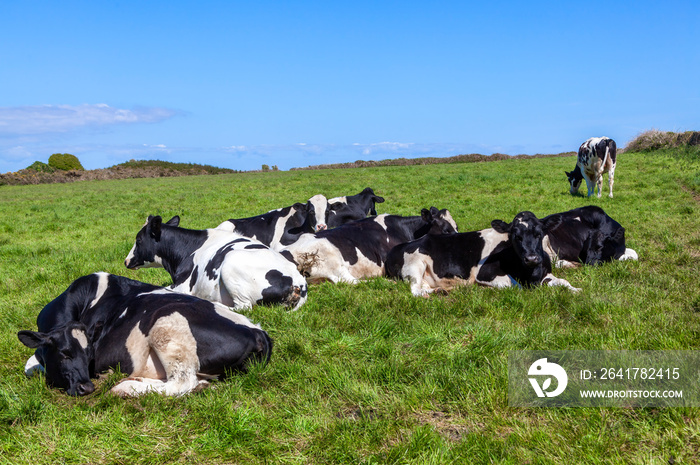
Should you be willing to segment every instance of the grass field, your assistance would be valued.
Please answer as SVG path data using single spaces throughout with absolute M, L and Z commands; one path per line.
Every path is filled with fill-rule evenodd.
M 700 461 L 700 409 L 546 408 L 512 408 L 508 406 L 507 359 L 510 349 L 697 349 L 700 345 L 700 227 L 700 152 L 688 148 L 644 153 L 619 154 L 614 199 L 570 196 L 564 171 L 573 169 L 575 157 L 507 160 L 483 163 L 238 174 L 0 187 L 0 464 L 137 463 L 509 463 L 516 464 L 635 463 L 641 464 L 694 463 Z M 76 399 L 47 388 L 42 378 L 25 379 L 22 369 L 31 352 L 16 339 L 18 329 L 35 329 L 37 312 L 78 277 L 101 270 L 157 284 L 170 284 L 164 269 L 127 270 L 122 263 L 148 214 L 180 215 L 183 228 L 212 228 L 227 218 L 251 216 L 323 193 L 328 197 L 356 193 L 368 186 L 387 199 L 378 212 L 411 215 L 430 205 L 449 209 L 462 231 L 486 228 L 496 217 L 508 221 L 524 209 L 541 216 L 589 204 L 599 205 L 626 228 L 628 246 L 638 251 L 640 260 L 554 272 L 583 290 L 578 296 L 558 287 L 528 290 L 470 287 L 427 299 L 412 298 L 407 284 L 376 278 L 355 286 L 326 284 L 310 286 L 308 303 L 295 313 L 276 307 L 257 307 L 245 313 L 271 334 L 276 344 L 269 364 L 182 398 L 145 397 L 123 400 L 108 394 L 121 375 L 112 373 L 99 381 L 96 393 Z

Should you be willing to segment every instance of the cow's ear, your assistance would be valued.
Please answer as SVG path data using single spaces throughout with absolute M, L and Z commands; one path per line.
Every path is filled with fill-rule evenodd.
M 431 206 L 430 211 L 431 216 L 434 218 L 439 218 L 440 216 L 440 210 L 437 208 L 433 206 Z
M 382 197 L 375 195 L 373 195 L 372 200 L 377 203 L 381 203 L 385 202 L 385 199 Z
M 571 172 L 567 172 L 565 169 L 565 173 L 567 177 L 571 177 Z
M 612 239 L 617 242 L 621 242 L 624 243 L 625 237 L 625 227 L 621 227 L 613 234 Z
M 424 208 L 424 209 L 421 210 L 421 218 L 424 222 L 429 223 L 433 222 L 432 221 L 432 217 L 431 214 L 429 210 Z
M 542 225 L 544 230 L 546 231 L 550 231 L 555 228 L 559 226 L 562 222 L 562 218 L 561 215 L 557 214 L 556 215 L 552 215 L 546 218 Z
M 161 233 L 162 219 L 160 216 L 153 216 L 155 217 L 150 217 L 149 222 L 149 235 L 157 241 L 160 240 Z
M 180 218 L 178 215 L 175 215 L 169 220 L 165 223 L 167 225 L 176 227 L 179 226 Z
M 506 234 L 510 232 L 511 226 L 512 225 L 501 220 L 493 220 L 491 223 L 492 228 L 497 231 L 497 232 Z
M 35 349 L 39 347 L 48 340 L 45 334 L 37 332 L 27 330 L 23 330 L 18 332 L 18 339 L 27 347 Z

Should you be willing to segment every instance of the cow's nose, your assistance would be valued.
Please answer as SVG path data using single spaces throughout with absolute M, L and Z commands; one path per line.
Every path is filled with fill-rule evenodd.
M 327 229 L 327 225 L 325 224 L 318 224 L 316 227 L 316 232 Z
M 130 268 L 129 267 L 130 260 L 128 258 L 126 259 L 125 259 L 124 263 L 126 268 Z
M 528 266 L 533 267 L 539 265 L 542 261 L 541 257 L 537 255 L 530 255 L 526 256 L 525 261 Z
M 76 390 L 78 395 L 81 396 L 86 395 L 92 393 L 95 389 L 94 384 L 90 381 L 88 381 L 84 383 L 81 383 L 78 385 Z

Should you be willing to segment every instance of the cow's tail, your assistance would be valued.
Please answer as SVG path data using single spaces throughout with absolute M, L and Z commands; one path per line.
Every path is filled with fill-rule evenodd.
M 255 330 L 255 349 L 252 355 L 253 359 L 266 365 L 269 361 L 271 356 L 273 345 L 273 341 L 265 330 Z

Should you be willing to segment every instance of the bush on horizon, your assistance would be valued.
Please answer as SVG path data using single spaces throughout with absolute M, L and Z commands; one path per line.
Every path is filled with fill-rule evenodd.
M 53 168 L 64 171 L 75 170 L 79 170 L 83 172 L 84 168 L 77 157 L 71 154 L 65 153 L 55 153 L 50 156 L 48 161 L 48 165 Z

